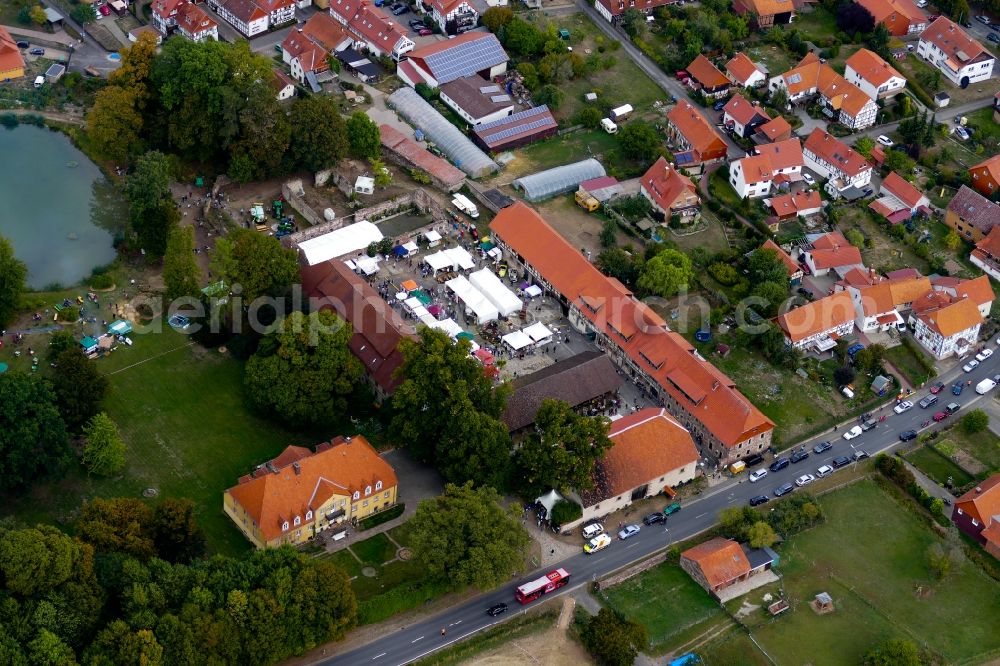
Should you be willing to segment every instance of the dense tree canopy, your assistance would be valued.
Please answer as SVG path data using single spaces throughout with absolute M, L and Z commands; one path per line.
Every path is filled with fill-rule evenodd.
M 0 235 L 0 328 L 5 328 L 13 319 L 20 304 L 21 297 L 26 288 L 27 268 L 25 264 L 14 256 L 12 244 L 5 238 Z
M 773 282 L 787 285 L 789 278 L 788 269 L 781 260 L 777 251 L 770 248 L 759 248 L 749 255 L 747 266 L 750 273 L 749 277 L 752 283 Z
M 340 114 L 338 106 L 333 97 L 318 95 L 311 95 L 296 99 L 291 109 L 292 137 L 291 153 L 297 167 L 303 168 L 314 172 L 330 167 L 346 155 L 349 147 L 346 125 Z
M 516 507 L 503 508 L 500 504 L 501 497 L 494 489 L 487 487 L 473 488 L 471 481 L 463 485 L 448 484 L 442 496 L 421 502 L 414 517 L 410 521 L 412 545 L 415 557 L 432 579 L 450 582 L 457 587 L 473 586 L 482 589 L 488 589 L 506 581 L 524 568 L 526 551 L 531 540 L 521 523 L 520 516 Z
M 205 544 L 204 535 L 194 516 L 194 504 L 190 500 L 167 498 L 155 505 L 136 498 L 120 498 L 106 499 L 96 498 L 85 504 L 74 527 L 77 537 L 90 545 L 100 554 L 123 554 L 144 562 L 156 557 L 171 562 L 188 563 L 204 555 Z
M 236 229 L 226 238 L 219 238 L 216 242 L 216 255 L 212 265 L 213 272 L 234 288 L 239 287 L 238 291 L 247 305 L 260 296 L 283 296 L 299 276 L 298 260 L 294 250 L 283 247 L 276 238 L 245 229 Z
M 38 375 L 19 372 L 0 373 L 0 492 L 25 487 L 43 476 L 60 474 L 73 459 L 65 424 L 56 405 L 55 396 L 47 382 Z
M 422 328 L 418 341 L 404 340 L 398 346 L 405 360 L 397 372 L 403 381 L 393 395 L 391 429 L 396 440 L 407 447 L 420 460 L 434 464 L 447 480 L 454 482 L 473 480 L 478 484 L 501 486 L 510 461 L 510 440 L 506 426 L 500 420 L 508 390 L 507 386 L 494 387 L 491 379 L 484 375 L 481 364 L 469 355 L 469 342 L 461 340 L 455 342 L 446 334 L 436 329 Z
M 925 662 L 921 657 L 917 646 L 910 639 L 894 638 L 885 641 L 865 653 L 862 662 L 864 666 L 922 666 Z
M 194 229 L 190 226 L 175 227 L 169 231 L 163 266 L 163 278 L 166 290 L 165 296 L 169 302 L 182 297 L 196 297 L 200 294 L 199 279 L 200 272 L 194 256 Z
M 623 126 L 618 133 L 620 147 L 623 154 L 627 157 L 638 160 L 650 160 L 657 156 L 660 150 L 661 139 L 654 127 L 645 121 L 633 121 Z
M 346 122 L 346 128 L 351 154 L 355 157 L 363 159 L 378 159 L 381 155 L 381 140 L 378 125 L 362 111 L 355 111 Z
M 85 356 L 79 345 L 73 345 L 56 356 L 52 379 L 52 385 L 56 398 L 56 403 L 65 424 L 70 432 L 78 433 L 84 426 L 99 410 L 108 387 L 108 382 L 104 375 L 98 370 L 96 364 Z
M 131 227 L 136 236 L 140 247 L 153 256 L 161 257 L 165 254 L 169 233 L 177 224 L 181 216 L 170 196 L 171 166 L 169 157 L 160 151 L 149 151 L 139 158 L 133 171 L 126 177 L 124 190 L 129 202 Z
M 640 652 L 648 646 L 648 632 L 642 624 L 625 619 L 612 609 L 603 606 L 597 614 L 590 618 L 581 635 L 583 643 L 599 662 L 608 666 L 631 666 Z
M 115 423 L 108 415 L 102 412 L 94 415 L 89 421 L 84 429 L 85 444 L 82 459 L 83 465 L 93 474 L 107 476 L 116 474 L 124 468 L 126 463 L 126 447 Z
M 649 293 L 666 298 L 672 296 L 689 285 L 695 276 L 691 260 L 685 253 L 671 249 L 661 251 L 645 263 L 637 282 L 637 286 Z

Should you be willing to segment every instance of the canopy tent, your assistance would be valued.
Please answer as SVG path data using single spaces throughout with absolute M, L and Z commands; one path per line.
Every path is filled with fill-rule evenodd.
M 552 337 L 553 333 L 542 322 L 537 322 L 522 330 L 527 335 L 536 343 L 546 340 Z
M 489 351 L 485 349 L 480 349 L 473 353 L 476 358 L 480 360 L 484 365 L 492 365 L 495 361 L 493 354 Z
M 124 320 L 117 320 L 108 327 L 108 333 L 116 335 L 125 335 L 131 333 L 133 330 L 132 325 L 128 322 Z
M 358 270 L 362 271 L 366 275 L 371 275 L 379 271 L 379 262 L 378 258 L 363 256 L 365 257 L 358 258 L 355 262 Z
M 495 260 L 499 260 L 502 259 L 502 250 L 498 247 L 493 247 L 487 251 L 487 256 Z
M 367 248 L 371 243 L 383 240 L 383 235 L 376 225 L 364 220 L 335 230 L 323 235 L 300 242 L 298 247 L 305 257 L 307 263 L 311 266 Z
M 434 327 L 437 322 L 437 319 L 431 315 L 425 312 L 422 316 L 418 316 L 418 320 L 425 325 L 430 327 Z
M 533 298 L 542 295 L 542 289 L 537 285 L 531 285 L 524 290 L 524 294 L 529 298 Z
M 517 351 L 533 344 L 532 339 L 522 331 L 516 331 L 502 336 L 501 340 L 515 351 Z
M 417 289 L 409 292 L 409 296 L 416 298 L 421 304 L 425 305 L 429 305 L 432 301 L 431 296 L 422 290 Z
M 412 241 L 403 244 L 402 247 L 410 254 L 414 254 L 419 251 L 419 247 L 416 242 Z
M 449 318 L 448 319 L 436 321 L 429 326 L 442 330 L 452 337 L 457 337 L 463 333 L 462 329 L 453 319 Z
M 8 364 L 1 362 L 0 363 L 0 374 L 1 374 L 5 373 L 8 369 L 9 368 Z
M 419 299 L 411 296 L 404 301 L 404 305 L 411 311 L 418 307 L 422 305 Z
M 427 310 L 423 305 L 418 305 L 417 307 L 413 308 L 412 313 L 414 317 L 421 320 L 425 317 L 432 317 Z
M 541 504 L 546 510 L 547 514 L 551 514 L 553 508 L 555 504 L 564 499 L 557 491 L 553 489 L 547 494 L 536 499 L 536 503 Z
M 471 343 L 473 340 L 473 336 L 470 332 L 462 331 L 455 336 L 458 339 L 462 339 L 469 340 Z
M 459 276 L 446 282 L 447 287 L 462 300 L 466 307 L 474 313 L 477 319 L 477 323 L 482 324 L 496 319 L 500 316 L 497 308 L 463 276 Z
M 407 249 L 401 245 L 393 246 L 392 253 L 394 256 L 405 256 L 409 253 Z
M 451 259 L 443 250 L 424 257 L 424 261 L 435 273 L 442 270 L 450 270 L 453 264 Z
M 91 353 L 97 350 L 98 346 L 98 341 L 94 338 L 90 336 L 85 336 L 80 342 L 81 347 L 85 353 Z
M 419 286 L 417 282 L 413 280 L 406 280 L 401 283 L 401 287 L 403 291 L 408 292 L 418 290 Z
M 437 316 L 441 314 L 442 308 L 438 305 L 434 304 L 427 307 L 427 311 L 431 314 Z
M 469 270 L 475 268 L 475 262 L 471 254 L 463 248 L 459 247 L 454 247 L 444 251 L 451 259 L 456 269 Z
M 431 246 L 435 245 L 442 240 L 441 234 L 434 229 L 427 231 L 423 234 L 425 238 Z
M 492 242 L 488 241 L 482 241 L 479 245 L 480 249 L 485 252 L 488 252 L 496 246 Z
M 519 311 L 522 306 L 521 300 L 503 284 L 501 280 L 489 269 L 483 269 L 470 275 L 469 280 L 497 309 L 501 316 L 507 316 Z
M 396 293 L 395 297 L 397 301 L 405 301 L 408 297 L 408 295 L 406 291 L 401 291 Z

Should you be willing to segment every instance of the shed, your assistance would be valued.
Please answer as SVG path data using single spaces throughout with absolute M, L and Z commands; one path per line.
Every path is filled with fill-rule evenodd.
M 58 23 L 63 22 L 64 18 L 62 14 L 56 10 L 50 7 L 46 7 L 44 10 L 46 16 L 46 20 L 51 23 Z
M 891 385 L 891 380 L 887 377 L 880 375 L 875 378 L 870 387 L 873 392 L 880 396 L 884 395 Z
M 80 345 L 85 354 L 90 354 L 96 352 L 99 346 L 98 341 L 94 338 L 90 336 L 86 336 L 80 341 Z
M 114 335 L 125 335 L 133 332 L 133 326 L 128 322 L 124 320 L 117 320 L 108 327 L 108 333 Z
M 45 78 L 50 83 L 54 83 L 60 80 L 66 71 L 66 67 L 63 65 L 58 63 L 54 63 L 45 71 Z
M 596 159 L 590 158 L 582 161 L 561 166 L 517 179 L 513 181 L 514 187 L 524 193 L 525 198 L 532 202 L 538 202 L 567 192 L 574 191 L 583 181 L 607 175 L 604 168 Z

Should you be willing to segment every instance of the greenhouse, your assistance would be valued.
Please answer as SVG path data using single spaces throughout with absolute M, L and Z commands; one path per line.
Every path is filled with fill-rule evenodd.
M 412 125 L 422 131 L 428 140 L 437 145 L 451 160 L 455 165 L 474 179 L 499 170 L 498 165 L 485 153 L 476 146 L 465 134 L 452 124 L 417 93 L 411 88 L 404 86 L 388 97 L 389 105 Z
M 606 175 L 605 168 L 595 159 L 591 158 L 582 161 L 557 167 L 514 180 L 513 185 L 516 189 L 521 190 L 528 201 L 536 202 L 575 190 L 581 182 Z

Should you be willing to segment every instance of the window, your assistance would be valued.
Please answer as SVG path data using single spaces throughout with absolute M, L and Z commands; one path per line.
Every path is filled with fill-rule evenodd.
M 385 491 L 384 496 L 384 498 L 388 499 L 390 497 L 390 493 L 389 491 Z
M 367 496 L 371 494 L 371 486 L 366 486 L 364 494 Z
M 282 531 L 287 531 L 289 528 L 289 523 L 286 521 L 282 523 Z
M 294 535 L 296 539 L 300 539 L 301 537 L 301 530 L 297 530 Z
M 305 515 L 306 520 L 312 520 L 313 516 L 313 513 L 310 509 L 308 512 L 307 510 L 306 517 Z
M 379 491 L 381 491 L 383 485 L 381 481 L 377 481 L 375 485 L 375 488 L 376 492 Z
M 297 516 L 295 516 L 293 522 L 294 526 L 299 526 L 301 523 L 301 517 Z
M 368 500 L 364 500 L 363 505 L 365 507 L 367 507 L 369 505 L 369 501 Z
M 356 490 L 353 494 L 352 499 L 354 500 L 358 500 L 360 497 L 360 493 L 357 491 Z
M 956 508 L 957 514 L 960 515 L 964 515 L 964 513 L 962 509 L 960 508 Z
M 971 520 L 973 526 L 978 527 L 980 524 L 978 520 L 974 519 Z

